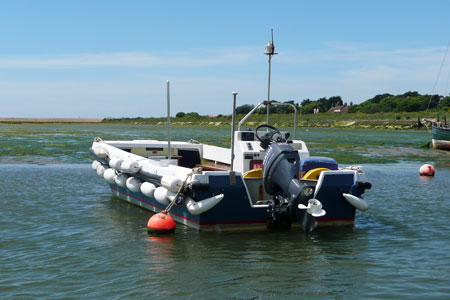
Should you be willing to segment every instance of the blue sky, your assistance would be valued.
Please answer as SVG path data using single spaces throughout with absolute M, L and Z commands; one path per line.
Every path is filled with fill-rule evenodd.
M 258 103 L 267 97 L 267 58 L 264 54 L 264 47 L 270 39 L 270 28 L 274 29 L 276 51 L 280 53 L 273 58 L 271 98 L 281 101 L 311 99 L 340 95 L 348 102 L 359 103 L 379 93 L 401 93 L 412 90 L 431 94 L 450 36 L 450 1 L 193 1 L 41 1 L 1 0 L 0 5 L 0 117 L 134 117 L 163 116 L 165 112 L 165 80 L 171 80 L 172 113 L 194 111 L 204 114 L 227 114 L 231 112 L 232 92 L 238 91 L 238 105 Z M 449 94 L 450 56 L 446 62 L 435 92 Z

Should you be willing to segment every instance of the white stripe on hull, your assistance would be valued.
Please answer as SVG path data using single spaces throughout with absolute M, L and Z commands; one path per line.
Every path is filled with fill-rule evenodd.
M 434 148 L 437 149 L 441 149 L 450 150 L 450 141 L 440 140 L 438 140 L 432 139 L 432 143 Z
M 199 223 L 192 222 L 184 218 L 179 217 L 169 212 L 169 214 L 176 222 L 198 230 L 207 231 L 229 231 L 240 230 L 238 231 L 247 230 L 267 230 L 267 223 L 238 224 L 223 224 L 201 225 L 197 224 Z M 129 196 L 130 195 L 125 195 L 115 190 L 111 190 L 112 193 L 119 198 L 128 202 L 134 205 L 141 207 L 145 209 L 156 213 L 161 211 L 161 210 L 153 206 Z

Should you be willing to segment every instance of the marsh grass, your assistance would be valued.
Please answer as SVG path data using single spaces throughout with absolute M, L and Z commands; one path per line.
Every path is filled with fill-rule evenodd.
M 418 120 L 422 118 L 435 118 L 439 115 L 441 119 L 447 114 L 436 111 L 429 111 L 427 112 L 416 112 L 382 113 L 369 114 L 361 113 L 325 113 L 301 115 L 297 115 L 297 126 L 301 127 L 362 128 L 389 129 L 418 129 L 419 125 Z M 221 115 L 216 117 L 200 116 L 186 116 L 182 117 L 174 117 L 171 121 L 172 125 L 187 126 L 203 125 L 214 126 L 231 126 L 231 116 Z M 103 120 L 102 123 L 121 124 L 146 124 L 163 125 L 167 124 L 167 118 L 139 118 L 129 118 L 107 119 Z M 293 114 L 272 114 L 269 121 L 271 125 L 282 127 L 289 127 L 293 126 Z M 266 123 L 266 115 L 258 114 L 254 114 L 245 122 L 244 126 L 257 126 Z M 245 115 L 240 114 L 235 118 L 240 121 Z

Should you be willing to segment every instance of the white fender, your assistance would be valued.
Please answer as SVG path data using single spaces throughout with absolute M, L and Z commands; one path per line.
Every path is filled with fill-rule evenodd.
M 160 203 L 164 205 L 168 205 L 170 202 L 168 195 L 170 193 L 166 188 L 159 186 L 161 187 L 156 188 L 154 192 L 154 198 Z
M 140 192 L 140 188 L 141 182 L 140 180 L 134 177 L 129 177 L 126 181 L 126 186 L 130 191 L 135 192 Z
M 122 187 L 126 187 L 126 182 L 128 178 L 129 177 L 125 174 L 118 174 L 115 178 L 115 182 L 118 186 Z
M 365 201 L 362 199 L 351 194 L 343 193 L 344 198 L 353 206 L 361 211 L 365 211 L 369 208 L 369 204 Z
M 105 170 L 103 174 L 103 178 L 109 183 L 111 184 L 115 184 L 115 178 L 116 174 L 114 169 L 110 168 L 109 168 Z
M 155 189 L 156 189 L 155 185 L 149 182 L 143 182 L 140 188 L 141 193 L 148 197 L 153 197 L 154 195 Z
M 171 192 L 173 193 L 177 193 L 183 183 L 181 179 L 174 176 L 168 175 L 166 175 L 161 178 L 161 185 L 166 188 Z
M 104 157 L 105 159 L 108 155 L 108 150 L 101 146 L 98 146 L 94 148 L 93 151 L 96 156 L 103 159 Z
M 95 160 L 93 161 L 91 166 L 93 170 L 96 170 L 97 168 L 101 163 L 99 161 Z
M 101 177 L 103 177 L 104 171 L 107 169 L 101 164 L 99 164 L 96 170 L 97 174 Z
M 224 198 L 224 194 L 220 194 L 200 201 L 194 201 L 191 197 L 187 197 L 186 200 L 186 207 L 190 213 L 194 215 L 198 215 L 203 213 L 209 210 L 215 206 Z
M 121 171 L 127 173 L 137 173 L 141 168 L 141 167 L 137 161 L 129 160 L 127 161 L 123 161 L 120 166 Z
M 121 163 L 125 160 L 118 158 L 114 158 L 109 161 L 109 165 L 112 169 L 113 168 L 117 170 L 120 170 Z

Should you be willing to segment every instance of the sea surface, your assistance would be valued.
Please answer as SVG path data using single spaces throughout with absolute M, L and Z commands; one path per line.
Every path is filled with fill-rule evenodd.
M 425 131 L 385 131 L 377 130 L 300 128 L 296 135 L 307 142 L 312 155 L 325 155 L 336 158 L 341 166 L 356 164 L 363 166 L 373 187 L 364 194 L 371 207 L 366 213 L 358 212 L 354 227 L 318 229 L 309 234 L 294 230 L 233 233 L 220 232 L 204 233 L 179 225 L 173 235 L 157 237 L 148 236 L 146 226 L 150 213 L 112 196 L 104 181 L 91 169 L 88 149 L 94 137 L 99 136 L 104 139 L 167 139 L 165 127 L 137 125 L 68 124 L 48 125 L 0 124 L 0 299 L 450 299 L 450 153 L 426 148 L 431 136 Z M 174 127 L 173 140 L 195 140 L 223 146 L 230 143 L 230 129 L 226 127 Z M 423 163 L 433 163 L 436 169 L 435 178 L 421 177 L 417 173 Z

